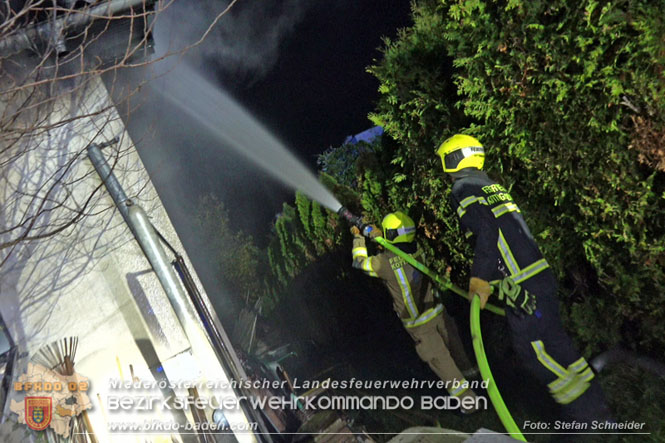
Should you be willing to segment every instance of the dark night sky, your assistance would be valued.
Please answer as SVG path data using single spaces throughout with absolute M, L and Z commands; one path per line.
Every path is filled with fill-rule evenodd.
M 240 0 L 200 47 L 188 54 L 184 61 L 209 79 L 214 79 L 292 150 L 313 171 L 316 166 L 316 156 L 330 146 L 339 146 L 347 136 L 363 131 L 373 125 L 367 118 L 378 98 L 378 82 L 366 70 L 380 55 L 383 35 L 394 39 L 398 29 L 411 24 L 409 1 L 391 2 L 359 2 L 355 0 L 340 0 L 332 2 L 313 2 L 309 0 Z M 264 246 L 273 220 L 285 202 L 293 202 L 294 193 L 221 144 L 197 123 L 164 99 L 159 80 L 153 81 L 156 67 L 152 65 L 146 70 L 122 70 L 117 73 L 129 85 L 148 79 L 149 83 L 132 102 L 141 106 L 125 119 L 125 123 L 165 207 L 206 288 L 214 293 L 220 288 L 219 271 L 215 264 L 215 253 L 206 240 L 216 232 L 197 232 L 194 219 L 200 208 L 200 197 L 211 194 L 223 201 L 230 214 L 231 227 L 252 234 L 260 246 Z M 154 31 L 156 57 L 166 47 L 173 48 L 196 39 L 226 3 L 214 0 L 194 2 L 177 0 Z M 224 118 L 224 109 L 211 119 Z M 157 64 L 156 72 L 165 68 Z
M 316 156 L 330 146 L 338 147 L 347 136 L 363 131 L 373 125 L 367 118 L 378 98 L 378 82 L 365 68 L 381 57 L 382 36 L 395 37 L 397 30 L 410 24 L 410 6 L 408 1 L 394 2 L 391 8 L 384 3 L 339 0 L 335 2 L 312 2 L 308 0 L 260 1 L 240 0 L 222 20 L 201 46 L 187 55 L 185 62 L 219 84 L 240 102 L 312 170 L 316 169 Z M 281 210 L 283 202 L 293 200 L 293 190 L 286 188 L 223 146 L 198 125 L 148 88 L 142 88 L 142 107 L 126 121 L 130 133 L 166 207 L 177 228 L 194 212 L 201 195 L 215 194 L 231 212 L 232 227 L 253 234 L 260 242 L 265 240 L 274 216 Z M 191 2 L 177 2 L 167 10 L 168 16 L 158 20 L 155 35 L 156 57 L 167 47 L 176 48 L 197 38 L 225 3 L 205 0 L 194 10 Z M 223 119 L 225 113 L 221 110 L 217 118 Z M 150 81 L 153 88 L 160 82 Z M 183 24 L 183 16 L 191 19 Z
M 409 1 L 393 2 L 393 8 L 374 2 L 347 1 L 332 10 L 324 1 L 307 10 L 302 20 L 279 46 L 279 55 L 275 65 L 264 78 L 248 87 L 234 82 L 231 74 L 220 73 L 221 82 L 244 104 L 297 152 L 304 161 L 314 167 L 316 155 L 331 145 L 338 146 L 347 135 L 358 133 L 372 126 L 367 117 L 378 97 L 378 81 L 364 70 L 374 60 L 380 58 L 381 36 L 394 37 L 397 29 L 409 25 Z
M 240 0 L 230 15 L 224 17 L 200 48 L 189 53 L 183 62 L 230 93 L 312 170 L 316 169 L 316 156 L 330 146 L 338 147 L 346 137 L 372 127 L 366 115 L 373 111 L 378 97 L 378 81 L 365 71 L 380 55 L 381 37 L 395 38 L 398 29 L 411 23 L 409 1 L 397 2 L 390 8 L 385 3 L 344 0 L 333 2 L 313 2 L 309 0 L 258 1 Z M 198 230 L 196 220 L 202 196 L 213 195 L 223 202 L 229 213 L 231 228 L 251 234 L 261 248 L 266 245 L 274 218 L 281 210 L 284 202 L 293 202 L 294 193 L 233 151 L 163 96 L 172 88 L 193 89 L 180 79 L 174 84 L 168 77 L 155 79 L 155 74 L 166 70 L 162 61 L 143 70 L 121 70 L 116 74 L 129 86 L 148 80 L 148 85 L 132 98 L 132 104 L 141 106 L 123 119 L 156 189 L 205 287 L 214 294 L 222 290 L 216 252 L 208 240 L 218 234 L 214 229 L 204 232 Z M 197 8 L 192 7 L 194 2 L 178 0 L 155 29 L 155 56 L 197 38 L 225 3 L 212 0 L 196 2 Z M 112 83 L 117 94 L 120 90 L 118 81 L 110 74 L 104 81 Z M 225 118 L 225 109 L 221 108 L 219 114 L 210 117 L 210 122 Z M 216 297 L 225 313 L 229 297 Z

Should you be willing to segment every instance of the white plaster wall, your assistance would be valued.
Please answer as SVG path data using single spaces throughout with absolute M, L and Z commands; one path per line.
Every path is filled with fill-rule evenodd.
M 119 135 L 120 144 L 103 150 L 126 194 L 147 211 L 154 225 L 175 248 L 190 262 L 114 108 L 110 106 L 107 92 L 100 80 L 95 77 L 77 93 L 63 95 L 49 115 L 47 123 L 60 122 L 70 117 L 78 117 L 65 124 L 52 127 L 24 139 L 17 145 L 3 147 L 0 171 L 0 244 L 17 239 L 29 223 L 34 223 L 29 235 L 39 234 L 67 222 L 79 209 L 85 214 L 78 221 L 55 235 L 24 242 L 0 250 L 0 311 L 15 341 L 31 356 L 43 346 L 65 337 L 78 336 L 79 344 L 75 360 L 75 370 L 90 379 L 92 384 L 90 396 L 94 406 L 90 413 L 94 429 L 101 441 L 121 441 L 123 437 L 106 435 L 106 421 L 115 419 L 103 410 L 109 379 L 129 378 L 129 364 L 133 366 L 136 376 L 144 380 L 152 379 L 149 360 L 136 343 L 151 343 L 160 361 L 167 362 L 174 357 L 193 354 L 190 359 L 199 367 L 201 379 L 222 380 L 227 379 L 218 363 L 211 363 L 214 356 L 210 347 L 201 342 L 191 346 L 149 264 L 142 253 L 86 156 L 85 148 L 92 140 L 102 142 Z M 231 422 L 246 422 L 244 415 L 240 412 L 228 417 Z M 251 434 L 243 434 L 239 440 L 253 441 Z M 199 289 L 203 289 L 193 271 Z M 20 228 L 4 232 L 15 225 Z

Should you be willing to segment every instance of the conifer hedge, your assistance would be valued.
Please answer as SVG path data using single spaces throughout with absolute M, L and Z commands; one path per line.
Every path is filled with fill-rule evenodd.
M 395 41 L 384 40 L 383 57 L 367 70 L 379 79 L 381 97 L 370 119 L 384 127 L 390 139 L 346 158 L 355 168 L 356 180 L 350 179 L 343 152 L 327 152 L 324 160 L 335 159 L 340 181 L 354 186 L 333 185 L 334 177 L 326 178 L 346 203 L 376 222 L 389 210 L 406 210 L 420 223 L 422 246 L 438 271 L 451 264 L 456 282 L 464 286 L 472 253 L 459 234 L 457 221 L 448 204 L 449 185 L 433 152 L 442 139 L 459 131 L 478 136 L 488 149 L 487 166 L 489 174 L 510 188 L 544 254 L 560 277 L 563 310 L 580 343 L 595 351 L 620 343 L 661 356 L 665 348 L 665 78 L 664 1 L 544 1 L 422 0 L 413 4 L 413 26 L 400 31 Z M 334 216 L 298 194 L 295 208 L 287 205 L 276 225 L 270 256 L 274 271 L 283 285 L 319 255 L 344 244 L 344 234 Z
M 445 199 L 449 186 L 433 173 L 432 150 L 443 138 L 460 131 L 478 136 L 488 149 L 488 173 L 510 187 L 544 253 L 565 284 L 561 295 L 576 332 L 583 342 L 597 348 L 620 341 L 643 350 L 664 351 L 665 338 L 665 175 L 663 171 L 665 121 L 665 22 L 662 1 L 508 1 L 423 1 L 414 6 L 414 26 L 402 31 L 395 42 L 386 41 L 383 59 L 369 70 L 380 80 L 381 100 L 373 117 L 399 144 L 389 155 L 395 172 L 384 184 L 390 203 L 424 216 L 422 220 L 436 233 L 434 246 L 443 245 L 462 275 L 470 256 L 457 242 L 458 232 Z M 450 74 L 455 87 L 450 92 Z
M 447 203 L 451 185 L 445 180 L 434 148 L 445 138 L 460 131 L 478 137 L 486 147 L 488 173 L 510 190 L 548 261 L 559 276 L 561 305 L 567 328 L 587 356 L 619 344 L 661 360 L 665 352 L 665 33 L 665 0 L 564 1 L 419 0 L 413 3 L 413 26 L 400 31 L 395 40 L 385 39 L 381 58 L 367 70 L 379 80 L 380 98 L 370 120 L 384 127 L 387 135 L 368 150 L 326 152 L 321 165 L 336 163 L 327 172 L 344 171 L 339 177 L 324 176 L 324 180 L 347 207 L 377 223 L 385 213 L 400 209 L 408 212 L 419 224 L 419 240 L 432 268 L 442 271 L 451 264 L 453 280 L 465 287 L 473 254 L 460 233 L 456 217 Z M 299 195 L 295 208 L 287 209 L 276 227 L 278 236 L 271 246 L 271 264 L 284 283 L 326 251 L 350 247 L 350 238 L 334 214 L 312 205 Z M 645 406 L 665 395 L 644 376 L 622 372 L 604 375 L 605 387 L 612 385 L 611 399 L 620 417 L 639 417 L 654 425 L 662 422 L 662 414 Z M 349 175 L 349 164 L 355 168 L 355 179 Z

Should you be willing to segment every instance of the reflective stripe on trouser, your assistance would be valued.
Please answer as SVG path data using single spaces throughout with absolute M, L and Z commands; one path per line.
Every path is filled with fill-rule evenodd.
M 513 348 L 524 366 L 529 372 L 543 386 L 543 393 L 553 396 L 557 396 L 556 400 L 570 403 L 561 403 L 563 415 L 566 419 L 589 422 L 607 419 L 609 412 L 601 388 L 587 364 L 577 351 L 562 325 L 558 313 L 558 302 L 556 298 L 556 280 L 550 271 L 546 271 L 527 281 L 524 287 L 537 297 L 537 311 L 532 315 L 521 315 L 512 308 L 506 309 L 506 319 L 509 325 Z M 572 371 L 570 378 L 578 382 L 567 381 L 566 376 Z M 535 346 L 531 342 L 542 343 Z
M 444 315 L 437 315 L 426 323 L 420 326 L 406 329 L 416 343 L 416 350 L 420 358 L 429 365 L 439 378 L 446 383 L 449 394 L 457 396 L 475 396 L 472 390 L 468 390 L 468 385 L 457 364 L 464 364 L 466 369 L 472 366 L 464 352 L 463 346 L 455 328 L 446 328 L 444 321 Z M 446 322 L 452 321 L 451 317 L 447 317 Z
M 442 304 L 439 304 L 434 307 L 427 310 L 420 315 L 414 319 L 402 319 L 403 323 L 406 328 L 411 328 L 420 326 L 434 319 L 438 315 L 442 313 L 444 308 Z
M 561 404 L 568 404 L 575 400 L 587 390 L 594 375 L 583 357 L 572 363 L 566 368 L 564 368 L 546 352 L 545 347 L 542 341 L 538 340 L 531 343 L 539 361 L 549 370 L 559 377 L 547 385 L 550 393 L 557 402 Z
M 462 381 L 455 383 L 448 387 L 448 391 L 451 396 L 458 397 L 462 396 L 463 394 L 469 390 L 469 385 L 467 380 L 463 379 Z

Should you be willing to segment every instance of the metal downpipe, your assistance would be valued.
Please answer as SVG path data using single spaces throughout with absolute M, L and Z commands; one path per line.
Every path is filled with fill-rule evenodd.
M 103 156 L 101 149 L 104 145 L 111 145 L 114 141 L 102 145 L 92 144 L 88 147 L 88 156 L 142 250 L 152 267 L 160 283 L 163 288 L 190 345 L 193 353 L 196 349 L 203 354 L 198 355 L 199 364 L 204 365 L 201 369 L 210 367 L 209 363 L 215 362 L 227 378 L 234 378 L 234 371 L 228 374 L 224 373 L 224 363 L 220 358 L 210 337 L 205 333 L 204 328 L 197 319 L 196 313 L 190 303 L 188 294 L 183 287 L 162 246 L 158 235 L 144 210 L 129 199 Z M 242 436 L 241 441 L 256 441 L 256 436 L 252 433 L 246 433 L 235 436 Z M 242 421 L 246 422 L 252 415 L 247 413 L 241 403 L 243 417 Z
M 92 143 L 88 148 L 88 155 L 122 216 L 132 232 L 156 274 L 188 338 L 191 332 L 195 337 L 201 334 L 192 331 L 193 325 L 200 331 L 199 324 L 192 325 L 190 316 L 187 311 L 187 300 L 188 296 L 180 284 L 179 280 L 168 259 L 161 245 L 158 237 L 144 210 L 129 199 L 103 156 L 100 146 Z

